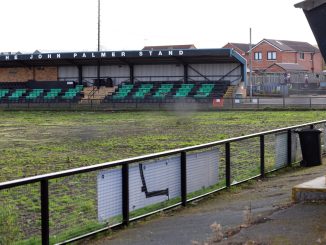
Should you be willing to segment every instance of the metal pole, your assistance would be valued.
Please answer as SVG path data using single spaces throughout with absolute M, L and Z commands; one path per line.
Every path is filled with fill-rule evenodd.
M 292 162 L 292 130 L 288 130 L 287 133 L 287 165 L 290 166 L 291 166 Z
M 261 178 L 264 178 L 265 176 L 265 150 L 264 135 L 261 135 L 260 138 L 260 166 Z
M 42 230 L 41 228 L 42 238 L 42 245 L 46 245 L 50 244 L 49 239 L 49 199 L 48 184 L 48 180 L 42 180 L 41 183 L 41 222 Z
M 186 164 L 186 152 L 181 152 L 181 198 L 182 206 L 186 206 L 187 202 L 187 181 Z
M 97 49 L 98 53 L 100 50 L 100 27 L 101 29 L 100 22 L 100 12 L 101 8 L 100 10 L 101 4 L 100 6 L 101 2 L 102 1 L 98 0 L 98 40 Z
M 225 171 L 226 177 L 226 187 L 230 187 L 231 185 L 231 169 L 230 152 L 230 143 L 226 143 L 225 146 L 225 157 L 226 161 L 225 159 L 226 167 Z
M 122 167 L 122 205 L 123 223 L 125 225 L 129 225 L 129 166 L 128 164 L 124 164 Z
M 249 76 L 250 92 L 250 101 L 252 101 L 252 30 L 250 27 L 250 39 L 249 50 L 249 54 L 250 70 Z

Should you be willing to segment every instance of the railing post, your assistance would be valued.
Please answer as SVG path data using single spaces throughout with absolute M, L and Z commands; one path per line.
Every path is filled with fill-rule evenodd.
M 125 226 L 129 225 L 129 166 L 128 164 L 124 164 L 122 167 L 122 205 L 123 223 Z
M 182 206 L 186 206 L 187 202 L 187 179 L 186 164 L 187 166 L 186 157 L 186 152 L 181 152 L 181 198 Z
M 50 244 L 49 237 L 49 197 L 48 184 L 48 180 L 43 180 L 39 183 L 41 183 L 41 223 L 42 229 L 41 227 L 42 241 L 42 245 L 48 245 Z
M 260 135 L 260 172 L 261 178 L 264 178 L 265 176 L 265 150 L 264 135 Z
M 293 131 L 289 130 L 287 132 L 287 165 L 290 167 L 292 164 L 292 132 Z
M 283 95 L 283 108 L 285 108 L 285 97 Z
M 226 165 L 225 167 L 226 187 L 230 187 L 231 185 L 231 169 L 230 152 L 230 143 L 226 143 L 225 146 L 225 161 Z
M 309 97 L 309 101 L 310 109 L 312 108 L 312 99 L 313 98 Z

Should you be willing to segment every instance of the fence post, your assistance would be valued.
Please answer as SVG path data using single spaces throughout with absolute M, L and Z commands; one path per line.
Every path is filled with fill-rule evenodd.
M 264 178 L 265 176 L 265 148 L 264 139 L 264 135 L 260 135 L 260 172 L 261 178 Z
M 292 164 L 292 133 L 291 129 L 287 131 L 287 165 L 290 167 Z
M 186 206 L 187 202 L 187 181 L 186 164 L 187 166 L 186 159 L 186 152 L 184 151 L 182 152 L 181 153 L 181 198 L 182 206 Z
M 226 167 L 225 165 L 226 182 L 226 187 L 230 187 L 231 185 L 231 170 L 230 153 L 230 143 L 226 143 L 225 146 L 225 159 Z
M 285 97 L 283 95 L 283 108 L 285 108 Z
M 123 223 L 125 226 L 129 225 L 129 166 L 128 164 L 124 164 L 122 167 L 122 205 Z
M 41 227 L 42 239 L 42 245 L 48 245 L 50 244 L 49 237 L 49 199 L 48 184 L 48 180 L 43 180 L 39 183 L 41 183 Z
M 259 97 L 255 99 L 257 99 L 257 107 L 259 110 L 260 106 L 260 98 Z
M 312 108 L 312 99 L 313 98 L 309 97 L 309 101 L 310 109 Z

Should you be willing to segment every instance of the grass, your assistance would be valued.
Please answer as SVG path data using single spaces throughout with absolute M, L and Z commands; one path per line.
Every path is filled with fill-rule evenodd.
M 0 164 L 1 170 L 0 181 L 9 180 L 120 159 L 134 156 L 204 143 L 297 124 L 325 119 L 326 112 L 322 111 L 280 111 L 272 111 L 260 112 L 208 112 L 180 113 L 158 112 L 123 112 L 119 113 L 103 112 L 0 112 Z M 104 225 L 97 223 L 96 202 L 96 173 L 89 173 L 50 181 L 50 223 L 51 233 L 57 241 Z M 38 184 L 22 187 L 0 192 L 0 213 L 8 223 L 0 223 L 0 238 L 9 244 L 13 241 L 29 237 L 29 234 L 39 234 L 40 220 L 39 214 L 40 208 Z M 238 181 L 259 173 L 259 165 L 258 155 L 248 151 L 248 147 L 256 148 L 258 141 L 231 146 L 232 152 L 238 152 L 232 156 L 233 165 L 242 166 L 239 171 L 234 171 L 232 177 Z M 176 202 L 176 199 L 169 202 L 155 205 L 131 213 L 131 218 Z M 188 195 L 193 197 L 212 190 L 224 184 L 222 177 L 220 184 Z M 273 163 L 273 154 L 265 153 L 268 169 Z M 37 238 L 32 238 L 30 244 L 37 243 Z M 5 231 L 1 230 L 4 226 L 11 227 Z

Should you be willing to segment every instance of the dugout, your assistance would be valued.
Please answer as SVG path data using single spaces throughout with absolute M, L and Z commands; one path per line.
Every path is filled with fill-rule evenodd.
M 39 84 L 41 82 L 47 82 L 52 84 L 53 81 L 68 83 L 74 82 L 80 84 L 117 85 L 123 82 L 129 82 L 133 83 L 139 81 L 145 82 L 166 81 L 180 81 L 184 82 L 193 81 L 207 81 L 216 82 L 224 80 L 228 80 L 231 84 L 236 85 L 243 81 L 247 85 L 246 72 L 246 60 L 232 49 L 175 49 L 171 50 L 155 50 L 121 51 L 81 52 L 55 53 L 11 54 L 4 54 L 0 55 L 0 82 L 20 82 L 35 81 Z

